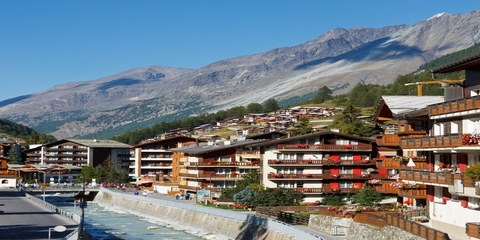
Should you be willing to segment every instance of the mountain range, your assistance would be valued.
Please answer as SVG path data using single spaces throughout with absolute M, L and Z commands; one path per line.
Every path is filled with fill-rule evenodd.
M 479 21 L 480 17 L 480 9 L 466 14 L 455 14 L 442 13 L 412 25 L 400 25 L 377 28 L 356 27 L 349 29 L 338 28 L 327 32 L 314 39 L 292 47 L 277 48 L 266 52 L 222 60 L 198 69 L 190 69 L 156 66 L 137 68 L 92 81 L 74 82 L 58 85 L 48 90 L 10 99 L 0 102 L 0 116 L 59 138 L 92 137 L 109 137 L 120 134 L 126 131 L 150 126 L 161 121 L 167 121 L 238 106 L 245 106 L 251 103 L 261 103 L 274 97 L 277 101 L 296 98 L 314 93 L 322 86 L 327 86 L 336 94 L 346 93 L 358 83 L 386 85 L 394 82 L 398 75 L 414 72 L 425 63 L 441 56 L 467 48 L 480 41 Z

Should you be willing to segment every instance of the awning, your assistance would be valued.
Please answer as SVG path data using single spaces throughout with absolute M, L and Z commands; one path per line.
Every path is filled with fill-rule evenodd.
M 242 154 L 240 155 L 242 158 L 251 159 L 259 159 L 260 157 L 260 155 L 254 154 Z
M 397 155 L 396 151 L 379 151 L 379 155 L 386 156 L 395 156 Z

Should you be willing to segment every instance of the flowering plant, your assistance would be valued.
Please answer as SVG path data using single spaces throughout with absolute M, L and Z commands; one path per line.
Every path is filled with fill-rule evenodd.
M 332 159 L 331 161 L 335 164 L 340 164 L 341 162 L 341 160 L 339 159 Z
M 367 181 L 369 182 L 367 183 L 373 184 L 377 184 L 381 183 L 381 180 L 377 179 L 372 179 Z
M 393 182 L 389 185 L 395 187 L 399 189 L 417 189 L 423 188 L 427 187 L 423 184 L 413 183 L 395 182 Z
M 469 134 L 467 133 L 462 135 L 462 141 L 463 145 L 476 145 L 480 143 L 480 136 L 477 135 L 479 134 Z

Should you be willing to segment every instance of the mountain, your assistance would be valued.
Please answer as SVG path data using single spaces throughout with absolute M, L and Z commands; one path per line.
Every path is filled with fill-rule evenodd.
M 398 75 L 413 72 L 423 64 L 438 57 L 469 47 L 480 41 L 478 22 L 480 18 L 480 9 L 471 13 L 454 15 L 446 13 L 439 14 L 412 26 L 406 25 L 390 26 L 376 29 L 359 27 L 348 29 L 335 28 L 313 40 L 291 47 L 277 48 L 267 52 L 222 60 L 198 69 L 183 69 L 153 66 L 135 69 L 93 81 L 77 82 L 60 85 L 48 90 L 0 102 L 0 116 L 33 127 L 38 131 L 51 134 L 58 138 L 67 138 L 83 136 L 110 137 L 133 129 L 146 127 L 163 120 L 171 120 L 198 114 L 247 104 L 253 102 L 261 103 L 270 98 L 281 100 L 305 95 L 315 91 L 322 86 L 327 86 L 333 90 L 334 94 L 345 93 L 358 83 L 386 85 L 393 82 Z

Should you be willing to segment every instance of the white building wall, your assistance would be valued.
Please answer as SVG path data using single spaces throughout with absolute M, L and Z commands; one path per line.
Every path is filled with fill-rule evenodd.
M 430 223 L 432 227 L 439 228 L 448 228 L 450 233 L 453 233 L 457 236 L 462 236 L 468 239 L 468 237 L 465 233 L 465 224 L 468 222 L 479 222 L 479 212 L 475 210 L 468 209 L 461 206 L 459 201 L 447 201 L 447 203 L 445 204 L 434 202 L 430 202 L 429 207 L 430 219 L 431 219 Z

